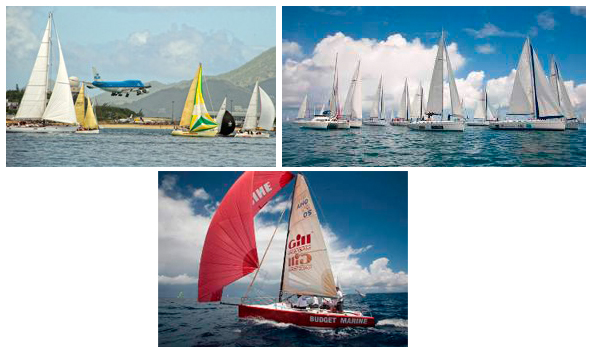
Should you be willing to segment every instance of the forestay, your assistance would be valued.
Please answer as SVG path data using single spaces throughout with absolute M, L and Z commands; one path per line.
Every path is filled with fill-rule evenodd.
M 281 295 L 285 293 L 307 295 L 314 295 L 326 297 L 337 297 L 336 287 L 325 243 L 316 210 L 311 197 L 304 175 L 298 174 L 295 186 L 290 214 L 288 234 L 286 243 L 283 273 L 281 284 Z

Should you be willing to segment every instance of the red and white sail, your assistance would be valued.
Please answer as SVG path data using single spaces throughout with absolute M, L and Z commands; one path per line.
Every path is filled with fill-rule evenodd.
M 290 172 L 283 171 L 273 172 L 245 172 L 233 185 L 223 199 L 215 213 L 208 230 L 201 256 L 198 287 L 198 302 L 220 301 L 224 287 L 254 271 L 259 265 L 254 228 L 254 217 L 276 193 L 289 183 L 293 176 Z

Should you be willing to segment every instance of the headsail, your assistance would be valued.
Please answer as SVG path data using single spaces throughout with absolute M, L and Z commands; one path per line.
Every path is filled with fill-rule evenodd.
M 203 80 L 202 75 L 202 67 L 200 64 L 198 74 L 198 79 L 195 93 L 194 104 L 190 126 L 190 132 L 199 132 L 216 128 L 219 125 L 212 119 L 207 110 L 202 93 L 202 84 Z
M 15 119 L 41 119 L 47 104 L 48 76 L 49 72 L 49 61 L 51 34 L 52 18 L 51 12 L 49 17 L 39 50 L 28 83 L 16 114 Z
M 222 120 L 226 110 L 226 103 L 227 97 L 225 97 L 219 110 L 216 117 L 215 122 L 219 124 L 221 124 Z
M 301 104 L 298 112 L 297 119 L 301 120 L 306 118 L 307 106 L 307 101 L 308 97 L 307 94 L 306 94 Z
M 290 214 L 289 224 L 280 292 L 281 297 L 283 293 L 337 297 L 336 287 L 325 243 L 319 221 L 304 175 L 298 174 L 295 186 Z
M 382 77 L 381 75 L 378 85 L 377 89 L 373 103 L 370 115 L 371 120 L 380 120 L 383 112 L 383 92 L 382 81 Z
M 198 293 L 198 302 L 220 301 L 224 287 L 254 271 L 259 266 L 254 231 L 254 217 L 262 207 L 294 177 L 290 172 L 282 171 L 277 172 L 267 171 L 260 172 L 246 172 L 239 177 L 226 194 L 214 215 L 210 224 L 202 251 L 199 270 Z
M 332 117 L 335 117 L 340 118 L 339 102 L 338 95 L 338 76 L 337 61 L 338 57 L 336 54 L 336 59 L 334 71 L 334 76 L 332 89 L 330 101 L 330 113 Z
M 449 83 L 450 94 L 451 106 L 451 115 L 458 117 L 463 117 L 463 113 L 464 113 L 461 101 L 458 92 L 451 63 L 446 47 L 445 45 L 444 49 L 447 66 L 447 76 Z
M 83 128 L 92 130 L 97 129 L 98 129 L 98 125 L 97 121 L 90 98 L 87 98 L 87 107 L 84 119 L 82 124 Z
M 57 37 L 59 57 L 59 64 L 56 81 L 48 104 L 43 114 L 43 119 L 58 122 L 70 124 L 75 124 L 77 123 L 75 110 L 70 83 L 62 50 L 59 38 Z
M 554 93 L 555 98 L 561 108 L 564 115 L 567 119 L 576 119 L 575 112 L 570 99 L 562 78 L 561 73 L 557 65 L 557 63 L 554 57 L 552 57 L 551 61 L 550 80 L 552 89 Z
M 473 119 L 480 119 L 485 120 L 486 118 L 486 95 L 485 86 L 481 94 L 479 100 L 478 98 L 477 103 L 475 111 L 473 117 Z
M 405 82 L 401 100 L 399 113 L 398 114 L 398 118 L 401 118 L 409 121 L 411 112 L 409 97 L 409 92 L 408 87 L 407 80 L 406 78 Z
M 348 91 L 343 110 L 343 115 L 353 120 L 362 120 L 362 92 L 360 70 L 360 60 L 359 60 L 351 81 L 351 83 Z
M 257 120 L 258 108 L 258 93 L 259 95 L 258 81 L 256 81 L 255 85 L 250 101 L 243 124 L 242 129 L 247 130 L 255 129 Z
M 273 103 L 271 99 L 265 91 L 260 87 L 259 87 L 261 107 L 260 117 L 258 123 L 258 127 L 265 130 L 272 130 L 275 118 L 275 109 Z
M 82 86 L 78 95 L 76 99 L 75 106 L 76 117 L 78 124 L 82 124 L 84 123 L 85 111 L 86 107 L 85 106 L 85 99 L 86 101 L 84 90 L 85 88 L 83 83 L 82 82 Z
M 423 89 L 421 83 L 420 83 L 419 87 L 416 92 L 416 94 L 412 103 L 411 110 L 411 118 L 414 119 L 419 119 L 424 118 L 424 113 L 425 111 L 423 99 Z

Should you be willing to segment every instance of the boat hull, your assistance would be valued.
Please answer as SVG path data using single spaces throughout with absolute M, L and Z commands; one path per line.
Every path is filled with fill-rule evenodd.
M 261 133 L 257 134 L 243 133 L 237 132 L 234 137 L 253 138 L 269 138 L 271 134 L 267 133 Z
M 579 128 L 579 123 L 577 119 L 566 120 L 566 130 L 578 130 Z
M 238 305 L 238 314 L 239 318 L 260 318 L 277 322 L 294 324 L 300 326 L 327 328 L 354 327 L 371 327 L 375 326 L 374 317 L 364 316 L 359 312 L 346 311 L 345 313 L 334 313 L 324 310 L 300 310 L 287 308 L 283 305 L 278 304 L 264 305 L 242 305 Z
M 350 128 L 361 128 L 363 124 L 362 120 L 350 120 L 349 122 Z
M 213 137 L 217 135 L 217 131 L 216 129 L 214 130 L 209 130 L 198 132 L 191 132 L 183 130 L 172 130 L 171 135 L 175 136 L 196 137 Z
M 419 121 L 408 124 L 408 127 L 413 130 L 428 131 L 464 131 L 465 127 L 465 122 L 445 121 Z
M 77 130 L 77 126 L 11 126 L 6 128 L 6 133 L 72 133 Z
M 551 119 L 547 120 L 508 120 L 502 121 L 490 122 L 489 127 L 494 130 L 532 130 L 555 131 L 561 131 L 565 130 L 566 126 L 566 122 L 562 120 L 556 120 Z
M 75 133 L 78 134 L 99 134 L 99 129 L 95 129 L 91 130 L 76 130 Z
M 405 120 L 393 120 L 389 123 L 393 126 L 407 126 L 411 123 L 409 121 Z
M 329 121 L 328 124 L 327 128 L 330 129 L 350 129 L 350 123 L 347 121 L 340 120 L 336 121 Z
M 363 121 L 363 125 L 368 126 L 386 126 L 387 124 L 388 123 L 384 120 L 381 120 L 377 121 Z
M 326 130 L 328 129 L 328 122 L 321 122 L 309 121 L 307 122 L 299 123 L 301 126 L 301 128 L 317 129 Z
M 489 122 L 487 121 L 479 121 L 481 122 L 475 121 L 465 123 L 469 126 L 489 126 Z

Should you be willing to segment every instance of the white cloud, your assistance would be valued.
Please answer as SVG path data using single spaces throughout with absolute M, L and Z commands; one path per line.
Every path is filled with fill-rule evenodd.
M 553 30 L 557 23 L 554 18 L 553 16 L 553 12 L 549 10 L 547 10 L 537 15 L 537 21 L 539 25 L 542 29 L 549 30 Z
M 283 40 L 282 43 L 282 50 L 283 58 L 290 57 L 298 58 L 302 56 L 303 55 L 301 46 L 298 43 L 285 40 Z
M 35 32 L 31 31 L 32 24 L 35 13 L 33 8 L 29 7 L 11 7 L 6 7 L 6 50 L 11 54 L 7 54 L 7 66 L 17 63 L 24 58 L 36 57 L 37 51 L 42 38 L 43 32 Z
M 285 196 L 281 195 L 281 196 L 275 198 L 267 203 L 259 213 L 260 214 L 268 213 L 269 214 L 282 213 L 290 204 L 290 200 Z
M 175 285 L 182 284 L 182 285 L 187 284 L 196 284 L 198 281 L 198 279 L 194 277 L 188 276 L 187 274 L 183 274 L 174 277 L 170 277 L 161 275 L 158 276 L 158 283 L 161 284 L 171 284 Z
M 133 45 L 138 46 L 144 45 L 146 44 L 148 40 L 150 35 L 148 31 L 141 31 L 143 32 L 138 32 L 132 33 L 129 37 L 128 42 Z
M 470 28 L 463 29 L 468 33 L 476 38 L 484 38 L 493 36 L 504 37 L 524 37 L 525 35 L 521 33 L 517 32 L 508 32 L 501 29 L 495 25 L 491 23 L 485 23 L 483 28 L 478 30 Z
M 481 45 L 477 45 L 476 44 L 475 49 L 478 53 L 485 54 L 490 54 L 495 52 L 495 47 L 490 44 L 485 44 Z
M 211 198 L 210 194 L 207 193 L 204 188 L 198 188 L 194 190 L 193 194 L 193 198 L 194 198 L 197 200 L 208 200 Z
M 384 91 L 387 109 L 391 107 L 391 100 L 398 100 L 401 95 L 405 78 L 407 77 L 412 95 L 421 80 L 426 90 L 431 76 L 437 49 L 437 45 L 428 46 L 419 39 L 408 41 L 400 34 L 394 34 L 382 41 L 363 38 L 358 40 L 347 36 L 342 33 L 336 33 L 323 39 L 315 46 L 312 56 L 301 60 L 287 59 L 283 65 L 283 109 L 291 109 L 296 111 L 306 93 L 311 97 L 311 109 L 315 106 L 320 107 L 321 103 L 326 102 L 331 89 L 335 56 L 338 52 L 339 86 L 341 103 L 343 103 L 358 59 L 362 58 L 361 65 L 363 104 L 363 109 L 368 110 L 371 106 L 379 78 L 382 74 L 384 79 Z M 464 66 L 466 59 L 460 54 L 456 43 L 451 42 L 447 47 L 453 68 L 457 70 Z M 397 102 L 393 105 L 398 108 Z
M 176 199 L 169 196 L 159 188 L 159 211 L 158 220 L 159 236 L 159 284 L 185 284 L 196 283 L 201 252 L 211 217 L 197 214 L 191 209 L 191 199 Z M 367 268 L 361 265 L 358 255 L 372 249 L 371 245 L 357 248 L 344 244 L 327 225 L 323 225 L 324 234 L 333 270 L 344 290 L 349 291 L 356 289 L 368 292 L 407 291 L 407 273 L 394 271 L 387 258 L 376 258 Z M 263 285 L 277 285 L 280 281 L 284 252 L 284 242 L 287 231 L 287 225 L 284 221 L 279 226 L 257 278 L 257 283 Z M 276 221 L 272 217 L 269 221 L 259 214 L 255 220 L 256 230 L 256 241 L 260 261 L 276 227 Z M 251 275 L 236 282 L 244 284 L 251 281 Z M 286 201 L 281 201 L 275 206 L 279 206 Z
M 570 12 L 575 15 L 586 17 L 586 7 L 584 6 L 571 6 L 570 8 Z

